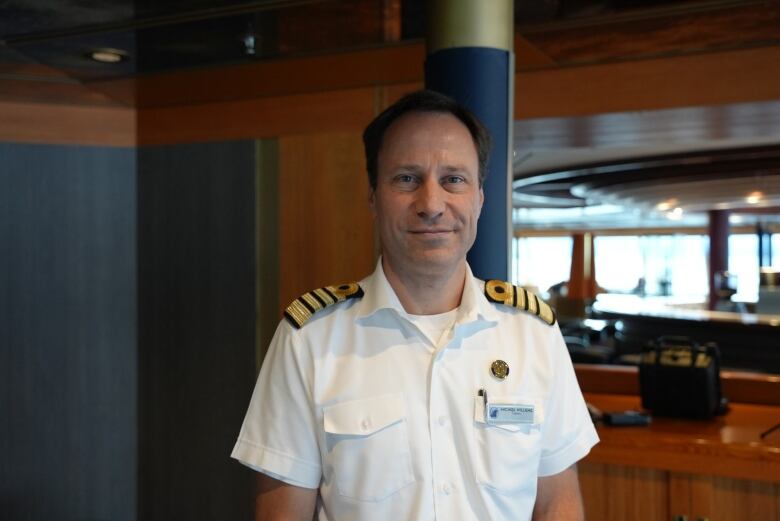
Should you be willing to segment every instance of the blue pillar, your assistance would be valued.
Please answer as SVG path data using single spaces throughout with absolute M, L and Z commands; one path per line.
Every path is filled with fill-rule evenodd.
M 493 143 L 484 187 L 485 201 L 479 222 L 476 242 L 467 257 L 476 276 L 485 279 L 509 280 L 512 229 L 511 220 L 511 165 L 514 82 L 514 39 L 513 2 L 509 0 L 432 0 L 429 8 L 428 54 L 425 66 L 425 87 L 448 95 L 472 110 L 489 130 Z

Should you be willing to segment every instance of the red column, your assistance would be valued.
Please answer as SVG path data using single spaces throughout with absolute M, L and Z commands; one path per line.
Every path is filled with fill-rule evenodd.
M 568 285 L 567 297 L 570 299 L 578 299 L 587 301 L 592 300 L 596 297 L 597 291 L 597 287 L 595 275 L 595 263 L 593 241 L 593 235 L 589 233 L 577 233 L 572 236 L 573 240 L 572 249 L 572 260 Z
M 729 212 L 726 210 L 712 210 L 708 212 L 709 218 L 709 228 L 708 226 L 710 244 L 709 247 L 709 309 L 714 310 L 717 299 L 714 276 L 717 271 L 728 271 L 728 249 L 729 227 Z

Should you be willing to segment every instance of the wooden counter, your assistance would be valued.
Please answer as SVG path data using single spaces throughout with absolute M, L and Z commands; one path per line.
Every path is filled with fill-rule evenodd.
M 614 464 L 629 465 L 673 471 L 699 473 L 780 483 L 780 428 L 761 440 L 760 434 L 780 422 L 780 407 L 748 404 L 733 404 L 729 413 L 710 421 L 685 420 L 669 418 L 654 418 L 648 427 L 614 427 L 599 425 L 597 429 L 601 440 L 588 457 L 588 461 Z M 641 410 L 640 397 L 632 396 L 585 393 L 586 400 L 603 411 Z
M 780 429 L 761 439 L 760 434 L 780 422 L 780 376 L 723 372 L 723 391 L 733 400 L 728 414 L 708 421 L 655 417 L 648 427 L 612 427 L 598 424 L 597 428 L 601 441 L 578 466 L 587 520 L 669 521 L 686 515 L 689 521 L 737 521 L 757 519 L 780 520 Z M 576 370 L 587 401 L 605 412 L 641 409 L 636 368 L 624 367 L 577 365 Z

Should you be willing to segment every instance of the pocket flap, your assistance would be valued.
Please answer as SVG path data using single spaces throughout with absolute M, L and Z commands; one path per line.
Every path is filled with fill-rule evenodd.
M 406 417 L 405 405 L 402 394 L 391 394 L 334 404 L 323 409 L 325 431 L 332 434 L 349 435 L 367 435 L 372 434 L 386 427 L 402 420 Z

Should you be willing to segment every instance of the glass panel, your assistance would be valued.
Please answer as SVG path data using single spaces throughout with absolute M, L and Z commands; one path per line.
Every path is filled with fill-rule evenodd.
M 668 296 L 681 297 L 689 301 L 703 301 L 708 291 L 706 258 L 708 239 L 701 235 L 663 235 L 659 236 L 608 236 L 595 238 L 595 252 L 596 276 L 598 284 L 607 291 L 617 293 L 632 293 L 640 295 Z
M 513 284 L 535 287 L 541 293 L 546 293 L 549 287 L 569 279 L 571 263 L 572 237 L 524 237 L 513 239 L 512 246 Z
M 597 282 L 601 287 L 610 292 L 629 293 L 639 289 L 640 279 L 644 277 L 644 261 L 638 236 L 608 236 L 606 237 L 596 237 L 594 241 L 596 276 Z
M 759 265 L 758 254 L 758 239 L 756 234 L 732 234 L 729 238 L 729 258 L 728 262 L 729 272 L 737 276 L 737 293 L 731 298 L 735 301 L 754 302 L 758 299 Z

